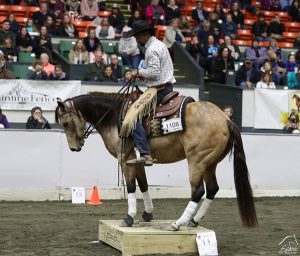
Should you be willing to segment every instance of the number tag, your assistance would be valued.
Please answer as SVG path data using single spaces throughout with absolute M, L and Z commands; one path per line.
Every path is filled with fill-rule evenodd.
M 183 129 L 182 125 L 181 118 L 172 118 L 174 119 L 166 120 L 162 121 L 162 124 L 163 134 L 174 133 L 172 132 L 182 131 Z

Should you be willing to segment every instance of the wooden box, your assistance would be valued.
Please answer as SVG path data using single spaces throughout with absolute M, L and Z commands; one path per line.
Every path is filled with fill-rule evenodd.
M 119 227 L 121 220 L 99 220 L 99 240 L 121 251 L 123 256 L 128 256 L 148 254 L 164 254 L 168 253 L 172 254 L 197 253 L 198 251 L 196 240 L 196 234 L 199 232 L 207 232 L 211 230 L 200 227 L 195 228 L 185 227 L 181 227 L 180 231 L 172 232 L 165 229 L 174 221 L 162 220 L 158 220 L 146 223 L 147 222 L 140 222 L 133 225 L 133 227 Z

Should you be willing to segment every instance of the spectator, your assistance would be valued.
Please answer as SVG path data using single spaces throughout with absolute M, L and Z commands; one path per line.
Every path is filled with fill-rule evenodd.
M 272 81 L 272 77 L 270 73 L 268 72 L 266 72 L 262 74 L 262 76 L 261 81 L 260 81 L 256 84 L 256 88 L 259 89 L 276 89 L 274 82 Z
M 299 32 L 296 39 L 295 40 L 294 44 L 294 48 L 296 48 L 300 49 L 300 32 Z
M 135 10 L 134 10 L 132 15 L 129 17 L 128 22 L 128 27 L 132 27 L 133 23 L 137 21 L 142 20 L 141 12 L 137 9 Z
M 297 113 L 293 111 L 289 116 L 288 119 L 287 123 L 283 129 L 283 133 L 296 134 L 300 133 L 299 124 L 299 117 L 298 113 Z
M 196 30 L 202 29 L 201 28 L 202 26 L 204 21 L 208 18 L 208 14 L 207 12 L 203 10 L 203 4 L 202 0 L 197 0 L 196 3 L 196 8 L 192 10 L 192 17 L 196 22 L 197 27 Z
M 287 73 L 290 72 L 294 72 L 298 73 L 296 71 L 298 70 L 298 66 L 296 62 L 296 59 L 294 54 L 289 54 L 288 59 L 286 65 L 286 69 Z
M 122 78 L 123 70 L 122 66 L 118 64 L 118 56 L 116 54 L 112 54 L 110 58 L 111 65 L 110 63 L 110 65 L 112 69 L 113 75 L 115 77 L 118 79 Z
M 99 9 L 98 5 L 98 1 L 96 0 L 82 0 L 81 3 L 80 7 L 81 17 L 82 15 L 82 20 L 94 20 L 98 15 Z
M 225 47 L 225 46 L 229 48 L 231 55 L 236 61 L 240 59 L 241 55 L 241 53 L 239 47 L 233 43 L 231 37 L 227 35 L 227 36 L 224 37 L 224 42 L 221 46 L 221 47 Z
M 284 55 L 282 53 L 281 49 L 278 45 L 278 43 L 276 39 L 275 38 L 272 38 L 271 37 L 269 46 L 268 51 L 270 51 L 270 50 L 276 53 L 279 57 L 280 61 L 285 61 Z
M 271 61 L 272 65 L 273 75 L 273 80 L 274 80 L 276 84 L 283 85 L 284 85 L 285 81 L 286 71 L 286 66 L 285 62 L 280 60 L 280 55 L 281 51 L 280 49 L 275 52 L 272 49 L 268 51 L 268 60 Z
M 124 72 L 124 76 L 120 81 L 121 84 L 124 85 L 129 82 L 132 77 L 132 72 L 129 68 L 129 70 L 127 70 Z
M 49 77 L 50 80 L 67 80 L 66 75 L 66 73 L 62 71 L 62 67 L 60 65 L 56 65 L 54 70 L 55 71 L 51 73 Z
M 84 80 L 87 81 L 96 81 L 99 79 L 99 75 L 102 71 L 104 67 L 102 56 L 102 52 L 101 51 L 97 51 L 96 53 L 95 51 L 95 62 L 88 64 L 86 69 L 85 71 Z
M 47 53 L 42 53 L 40 57 L 41 61 L 42 61 L 43 69 L 47 74 L 48 76 L 49 78 L 49 76 L 54 70 L 54 65 L 52 65 L 49 61 L 49 57 Z
M 268 34 L 269 36 L 274 38 L 278 40 L 284 40 L 283 33 L 285 30 L 284 24 L 282 22 L 281 24 L 281 19 L 279 15 L 276 15 L 272 21 L 270 23 L 268 27 Z
M 185 42 L 185 39 L 180 30 L 178 27 L 178 19 L 173 19 L 170 23 L 165 32 L 163 40 L 164 44 L 166 45 L 169 50 L 170 54 L 171 52 L 171 56 L 173 55 L 173 51 L 172 46 L 174 43 L 174 42 L 178 42 L 180 43 Z
M 270 11 L 278 11 L 278 12 L 282 11 L 282 10 L 279 0 L 272 0 L 272 4 L 270 8 Z
M 26 125 L 26 129 L 51 129 L 49 122 L 44 118 L 42 114 L 42 110 L 39 106 L 32 108 L 31 112 L 31 116 L 28 119 Z
M 52 59 L 52 44 L 50 36 L 48 35 L 48 31 L 46 26 L 42 26 L 40 29 L 40 33 L 39 36 L 35 37 L 34 41 L 35 49 L 34 49 L 37 58 L 41 58 L 40 57 L 42 53 L 47 53 L 51 61 Z
M 90 63 L 96 62 L 95 61 L 95 54 L 96 52 L 100 52 L 102 56 L 102 60 L 104 65 L 106 65 L 110 63 L 110 60 L 109 55 L 104 52 L 103 51 L 102 45 L 100 44 L 96 49 L 94 52 L 90 52 Z
M 240 11 L 238 2 L 236 1 L 235 0 L 232 4 L 232 7 L 229 14 L 232 16 L 232 20 L 236 25 L 237 29 L 243 29 L 245 28 L 244 23 L 244 14 Z
M 268 41 L 268 25 L 265 21 L 265 17 L 263 13 L 259 13 L 258 18 L 258 20 L 254 22 L 252 29 L 252 33 L 258 40 L 263 41 Z
M 32 66 L 33 70 L 30 71 L 28 75 L 28 79 L 33 80 L 48 80 L 48 76 L 46 72 L 43 69 L 43 65 L 41 60 L 38 60 L 34 61 Z
M 300 22 L 300 1 L 298 0 L 293 0 L 292 4 L 291 5 L 288 10 L 288 12 L 292 19 L 292 22 Z
M 6 61 L 4 57 L 4 53 L 0 50 L 0 79 L 13 79 L 15 78 L 13 74 L 10 70 L 6 68 Z
M 217 40 L 216 36 L 212 33 L 210 26 L 210 22 L 208 21 L 204 21 L 203 26 L 203 30 L 199 30 L 198 33 L 198 37 L 199 41 L 201 41 L 203 45 L 207 45 L 208 43 L 208 38 L 211 34 L 214 38 L 214 41 L 218 41 Z
M 95 29 L 92 29 L 92 28 L 88 30 L 88 36 L 83 39 L 84 44 L 86 49 L 88 52 L 92 52 L 96 50 L 99 46 L 100 44 L 102 48 L 102 45 L 100 41 L 96 36 L 96 34 Z
M 178 27 L 181 31 L 184 36 L 186 37 L 191 36 L 192 32 L 192 28 L 190 23 L 187 18 L 187 16 L 183 15 L 181 15 L 178 22 Z
M 4 54 L 4 59 L 5 57 L 6 61 L 14 61 L 15 58 L 16 60 L 17 52 L 13 46 L 13 43 L 11 37 L 8 37 L 4 39 L 4 43 L 2 48 L 1 49 Z
M 10 128 L 10 125 L 7 119 L 6 114 L 5 116 L 2 112 L 1 106 L 0 109 L 0 128 L 6 128 L 4 129 Z M 2 126 L 4 127 L 1 127 Z
M 78 37 L 78 32 L 76 27 L 71 23 L 71 19 L 69 15 L 70 14 L 64 14 L 63 19 L 63 21 L 60 26 L 58 31 L 58 35 L 61 36 L 75 38 L 73 37 Z
M 296 63 L 299 64 L 300 64 L 300 48 L 296 53 L 295 58 L 296 56 Z
M 165 25 L 166 22 L 165 17 L 165 13 L 162 7 L 159 3 L 159 0 L 151 0 L 151 4 L 150 4 L 147 6 L 145 16 L 147 21 L 151 26 L 160 25 Z
M 224 35 L 227 35 L 231 37 L 231 39 L 236 39 L 237 37 L 237 27 L 235 23 L 233 22 L 232 17 L 229 13 L 227 16 L 226 14 L 226 21 L 223 25 L 223 31 Z
M 46 18 L 44 26 L 48 27 L 47 28 L 48 34 L 50 36 L 54 36 L 58 35 L 57 29 L 56 28 L 52 17 L 51 16 L 47 16 L 47 18 Z
M 246 58 L 251 58 L 254 64 L 257 68 L 266 60 L 267 56 L 267 50 L 264 48 L 259 46 L 259 40 L 255 38 L 252 43 L 252 46 L 247 48 L 246 51 Z
M 259 81 L 261 77 L 260 73 L 255 67 L 253 64 L 253 60 L 250 58 L 246 58 L 245 63 L 244 65 L 239 68 L 236 74 L 235 80 L 235 84 L 238 86 L 239 86 L 244 89 L 249 88 L 254 88 L 254 85 Z
M 170 23 L 172 19 L 176 18 L 178 19 L 181 17 L 181 13 L 177 5 L 176 6 L 176 1 L 174 0 L 169 0 L 169 4 L 166 6 L 165 11 L 166 21 L 168 25 Z
M 106 65 L 101 73 L 100 73 L 98 81 L 103 82 L 117 82 L 117 78 L 115 76 L 111 65 Z
M 140 51 L 137 43 L 135 37 L 132 37 L 126 38 L 126 33 L 132 29 L 126 26 L 123 29 L 123 36 L 120 40 L 119 45 L 119 53 L 121 54 L 122 60 L 124 65 L 128 65 L 131 69 L 137 69 L 139 65 L 141 59 L 140 56 Z
M 262 7 L 262 9 L 267 10 L 271 10 L 269 9 L 273 6 L 272 5 L 273 0 L 263 0 L 261 1 Z
M 226 15 L 222 7 L 218 2 L 215 6 L 214 11 L 214 13 L 216 13 L 219 19 L 219 22 L 222 23 L 226 22 Z M 221 21 L 223 22 L 220 22 Z
M 15 34 L 17 34 L 18 33 L 20 28 L 19 24 L 15 19 L 15 15 L 13 13 L 9 13 L 7 17 L 8 21 L 9 19 L 10 27 L 10 31 L 14 33 Z
M 26 28 L 27 27 L 23 27 L 17 35 L 16 38 L 16 47 L 19 52 L 32 52 L 33 50 L 33 41 Z
M 99 39 L 114 39 L 115 37 L 115 31 L 113 27 L 110 24 L 107 17 L 103 17 L 102 22 L 101 20 L 101 25 L 98 25 L 96 28 L 96 37 Z
M 213 12 L 211 13 L 210 14 L 208 19 L 210 23 L 211 30 L 215 32 L 216 30 L 220 32 L 222 31 L 222 28 L 219 22 L 219 19 L 217 14 Z M 217 36 L 219 37 L 217 38 L 221 38 L 221 34 Z
M 43 2 L 41 2 L 40 5 L 40 10 L 34 13 L 31 18 L 33 19 L 35 24 L 38 27 L 36 28 L 40 28 L 44 25 L 46 18 L 47 20 L 47 16 L 51 16 L 55 21 L 55 16 L 54 14 L 49 12 L 48 9 L 47 3 Z
M 65 1 L 63 0 L 48 0 L 47 2 L 47 4 L 48 2 L 49 12 L 54 14 L 56 18 L 57 19 L 61 19 L 65 11 Z
M 123 14 L 120 10 L 120 9 L 117 4 L 113 4 L 110 16 L 108 17 L 109 23 L 115 30 L 117 33 L 121 33 L 122 30 L 125 24 L 125 20 Z
M 29 34 L 31 35 L 31 33 L 39 32 L 38 31 L 38 30 L 34 23 L 33 19 L 32 18 L 28 18 L 28 19 L 25 24 L 25 26 Z
M 67 0 L 65 3 L 65 14 L 68 14 L 71 19 L 74 20 L 81 20 L 80 9 L 80 1 L 78 0 Z
M 224 47 L 219 49 L 218 57 L 215 59 L 214 68 L 214 81 L 217 83 L 226 84 L 226 77 L 228 73 L 228 71 L 232 70 L 233 72 L 234 68 L 234 59 L 231 55 L 230 51 L 228 47 Z
M 197 35 L 193 35 L 191 38 L 191 39 L 186 45 L 186 49 L 195 60 L 200 66 L 204 67 L 205 63 L 205 54 L 203 53 L 203 49 L 198 39 L 198 37 Z
M 276 83 L 278 75 L 276 72 L 275 68 L 274 70 L 273 67 L 272 62 L 270 60 L 266 60 L 260 69 L 261 70 L 261 74 L 268 72 L 272 77 L 272 81 L 274 81 Z
M 39 5 L 38 2 L 40 1 L 36 0 L 24 0 L 24 4 L 27 6 L 38 6 Z
M 203 53 L 204 53 L 206 57 L 205 66 L 205 74 L 207 71 L 209 75 L 212 75 L 213 73 L 213 69 L 212 71 L 213 65 L 213 61 L 216 56 L 217 58 L 218 52 L 218 45 L 215 41 L 213 36 L 211 35 L 208 36 L 208 41 L 207 45 L 204 45 L 203 49 Z
M 223 109 L 224 114 L 226 115 L 229 120 L 233 121 L 233 117 L 232 119 L 233 114 L 233 110 L 232 106 L 224 106 Z
M 69 62 L 72 64 L 88 64 L 89 62 L 89 53 L 86 49 L 85 47 L 82 39 L 78 39 L 75 44 L 73 48 L 69 53 Z
M 4 41 L 4 38 L 10 37 L 13 43 L 14 43 L 15 39 L 15 35 L 14 33 L 10 31 L 10 25 L 9 20 L 4 20 L 2 24 L 2 30 L 0 30 L 0 46 L 2 46 Z

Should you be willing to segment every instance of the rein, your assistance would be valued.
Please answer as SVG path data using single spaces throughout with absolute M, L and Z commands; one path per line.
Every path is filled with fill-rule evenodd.
M 125 83 L 121 89 L 117 92 L 117 96 L 114 100 L 112 105 L 111 106 L 102 116 L 96 123 L 95 125 L 90 124 L 88 128 L 87 128 L 84 133 L 84 137 L 86 140 L 93 131 L 94 131 L 95 127 L 97 127 L 108 114 L 114 107 L 114 105 L 121 97 L 121 96 L 125 94 L 128 95 L 130 87 L 132 87 L 132 91 L 133 90 L 135 83 L 135 79 L 130 79 L 129 81 Z

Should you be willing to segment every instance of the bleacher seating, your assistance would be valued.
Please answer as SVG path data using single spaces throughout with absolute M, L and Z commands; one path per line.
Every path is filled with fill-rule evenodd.
M 75 42 L 76 41 L 62 40 L 61 39 L 59 46 L 60 53 L 67 59 L 68 59 L 68 55 L 71 49 L 73 49 Z
M 31 63 L 36 60 L 36 56 L 35 53 L 21 52 L 19 52 L 19 57 L 18 61 L 20 62 Z

